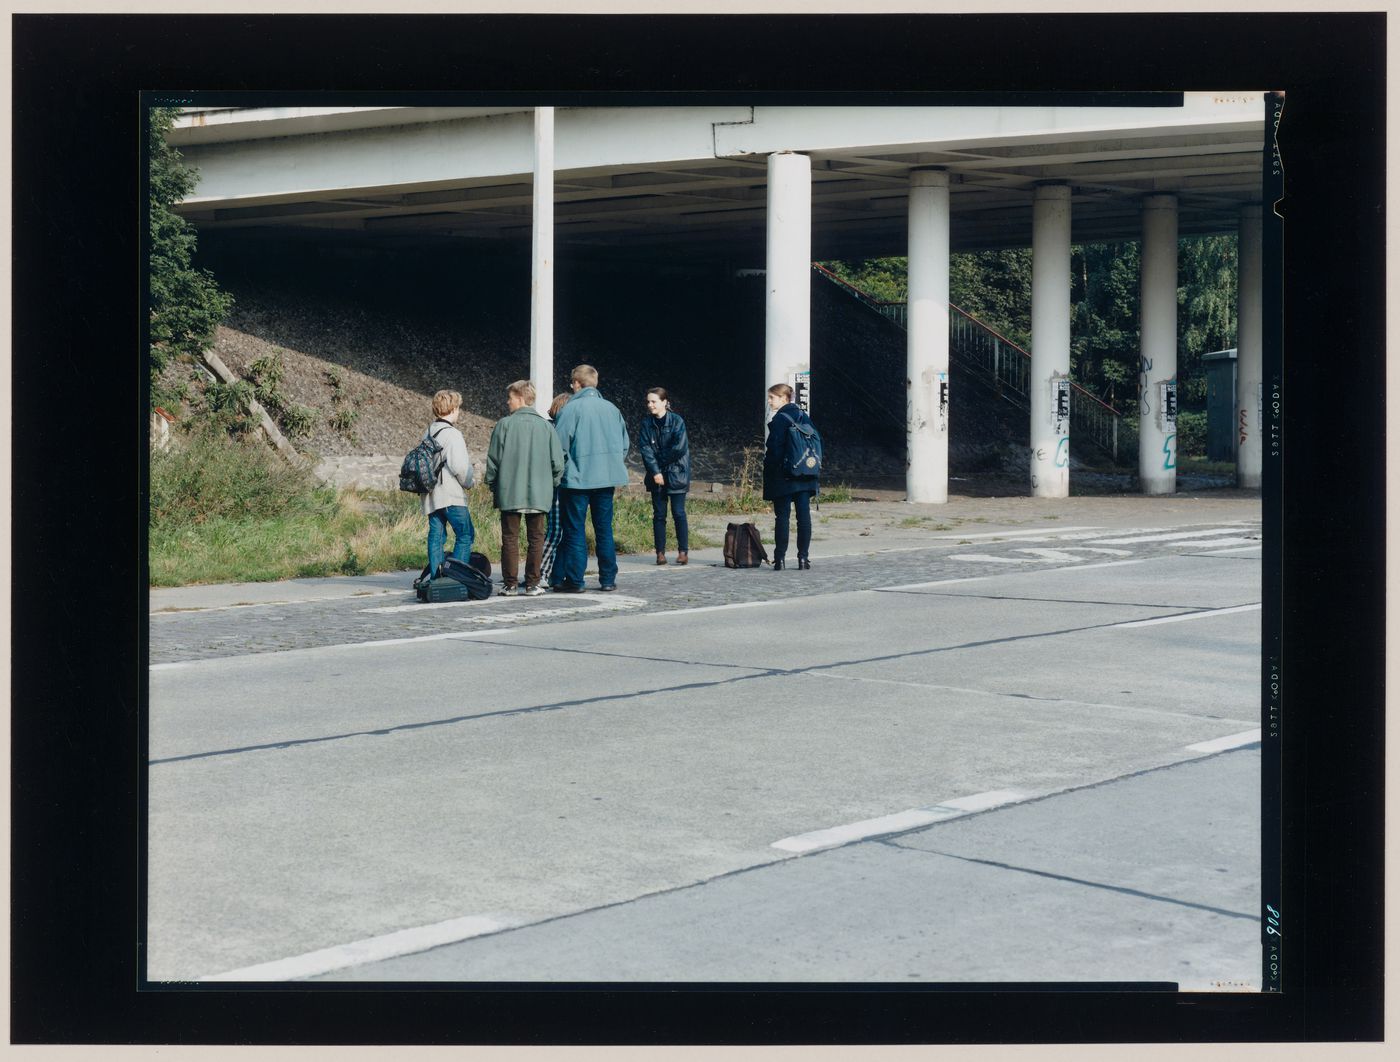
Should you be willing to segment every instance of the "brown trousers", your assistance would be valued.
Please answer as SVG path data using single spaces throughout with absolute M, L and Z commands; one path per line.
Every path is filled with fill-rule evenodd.
M 502 585 L 508 587 L 516 585 L 520 561 L 519 536 L 521 517 L 525 516 L 527 547 L 525 571 L 525 584 L 527 588 L 538 586 L 541 580 L 546 518 L 546 513 L 522 513 L 518 511 L 502 511 L 500 515 L 502 532 L 501 561 Z

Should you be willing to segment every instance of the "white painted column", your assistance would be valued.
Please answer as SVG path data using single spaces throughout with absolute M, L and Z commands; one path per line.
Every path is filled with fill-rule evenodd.
M 1031 408 L 1031 484 L 1033 497 L 1063 498 L 1068 496 L 1070 332 L 1071 296 L 1070 278 L 1071 188 L 1063 183 L 1036 186 L 1033 200 L 1030 404 Z
M 768 156 L 765 363 L 764 388 L 789 380 L 790 375 L 810 371 L 811 203 L 811 166 L 809 156 L 781 151 Z M 764 424 L 772 417 L 764 395 Z
M 1139 475 L 1142 493 L 1152 495 L 1171 494 L 1176 492 L 1177 442 L 1176 417 L 1177 381 L 1177 324 L 1178 220 L 1177 201 L 1175 195 L 1150 195 L 1143 198 L 1140 290 L 1139 457 Z
M 1237 467 L 1237 485 L 1256 489 L 1262 487 L 1263 434 L 1262 311 L 1262 207 L 1256 203 L 1242 207 L 1238 238 L 1238 297 L 1236 413 L 1238 434 Z
M 534 114 L 534 166 L 532 244 L 532 288 L 530 344 L 530 378 L 536 389 L 535 409 L 546 414 L 553 398 L 554 229 L 554 107 L 536 107 Z
M 949 173 L 937 170 L 916 170 L 911 173 L 908 222 L 907 366 L 906 371 L 907 402 L 906 417 L 907 451 L 906 495 L 909 502 L 946 503 L 948 496 L 949 342 L 948 306 L 949 295 L 950 209 Z

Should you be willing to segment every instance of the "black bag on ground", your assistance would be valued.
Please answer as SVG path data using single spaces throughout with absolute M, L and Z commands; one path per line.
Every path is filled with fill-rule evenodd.
M 466 587 L 469 599 L 478 600 L 490 597 L 492 593 L 492 584 L 488 574 L 483 574 L 481 566 L 484 562 L 486 573 L 490 571 L 489 560 L 482 554 L 472 553 L 469 562 L 465 563 L 449 556 L 444 559 L 438 571 L 435 582 L 445 579 L 453 580 Z
M 415 592 L 420 602 L 430 603 L 467 601 L 471 599 L 469 588 L 462 583 L 450 578 L 438 578 L 433 580 L 423 579 L 415 584 Z
M 725 536 L 723 552 L 725 566 L 729 568 L 748 568 L 759 567 L 761 563 L 769 559 L 757 528 L 752 522 L 738 524 L 732 523 L 728 524 Z

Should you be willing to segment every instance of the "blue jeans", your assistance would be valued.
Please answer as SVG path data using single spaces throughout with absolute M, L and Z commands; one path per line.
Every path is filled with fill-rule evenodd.
M 810 502 L 814 492 L 804 491 L 778 497 L 773 500 L 775 519 L 774 550 L 773 560 L 785 559 L 789 537 L 790 507 L 795 507 L 797 515 L 797 559 L 807 559 L 811 536 Z
M 561 487 L 559 492 L 562 535 L 554 574 L 557 582 L 567 582 L 577 586 L 583 586 L 588 551 L 585 534 L 585 512 L 591 509 L 600 586 L 615 585 L 618 569 L 612 526 L 614 487 L 578 490 Z
M 468 508 L 464 506 L 449 506 L 429 514 L 427 541 L 429 570 L 430 577 L 434 577 L 443 560 L 446 542 L 447 524 L 451 524 L 455 537 L 451 555 L 454 559 L 468 561 L 474 537 L 474 529 Z
M 666 543 L 667 503 L 668 497 L 672 515 L 674 519 L 679 552 L 688 552 L 688 524 L 685 506 L 686 493 L 674 493 L 668 494 L 662 490 L 652 492 L 654 541 L 656 553 L 664 552 Z

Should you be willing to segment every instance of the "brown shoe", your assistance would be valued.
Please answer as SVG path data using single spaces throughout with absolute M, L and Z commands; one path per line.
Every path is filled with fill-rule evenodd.
M 688 564 L 688 554 L 685 550 L 678 553 L 677 562 L 678 565 L 684 565 Z
M 664 551 L 657 551 L 656 556 L 656 565 L 667 565 L 667 560 Z

